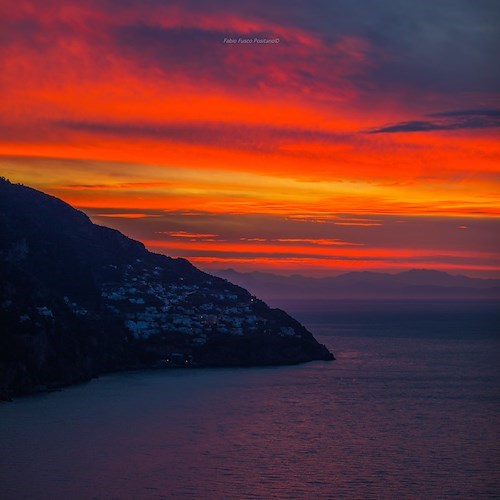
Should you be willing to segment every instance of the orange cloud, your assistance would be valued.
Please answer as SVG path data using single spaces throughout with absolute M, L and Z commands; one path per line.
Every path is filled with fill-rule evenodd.
M 278 238 L 271 240 L 276 242 L 285 243 L 301 243 L 317 245 L 332 246 L 361 246 L 361 243 L 357 243 L 347 242 L 337 239 L 315 238 Z
M 215 238 L 219 235 L 209 233 L 203 234 L 205 233 L 191 233 L 183 231 L 158 231 L 157 234 L 164 234 L 173 237 L 177 238 L 200 239 L 214 241 L 216 241 L 212 239 Z
M 102 217 L 112 218 L 133 219 L 140 219 L 154 217 L 159 217 L 159 215 L 150 214 L 136 213 L 107 213 L 109 214 L 103 213 L 105 214 L 97 214 L 97 216 Z
M 498 255 L 493 252 L 478 252 L 454 250 L 447 250 L 404 248 L 361 248 L 357 246 L 350 248 L 341 247 L 327 248 L 323 245 L 313 246 L 305 244 L 299 245 L 280 244 L 278 239 L 273 242 L 246 242 L 242 243 L 217 241 L 209 245 L 205 242 L 195 242 L 152 240 L 145 240 L 144 243 L 150 248 L 165 248 L 171 251 L 180 250 L 186 252 L 200 252 L 216 255 L 224 253 L 229 254 L 235 254 L 274 255 L 277 260 L 279 256 L 288 257 L 294 255 L 305 257 L 328 258 L 367 259 L 374 261 L 379 260 L 427 258 L 438 258 L 478 259 L 498 261 Z
M 436 64 L 431 53 L 420 59 L 426 45 L 425 26 L 405 26 L 404 30 L 385 25 L 375 9 L 366 19 L 371 29 L 359 29 L 348 2 L 339 11 L 338 18 L 325 11 L 324 19 L 312 16 L 306 5 L 277 11 L 270 1 L 254 9 L 215 0 L 209 6 L 187 2 L 111 4 L 94 0 L 84 2 L 47 0 L 41 8 L 35 1 L 1 5 L 0 166 L 3 176 L 45 190 L 126 230 L 131 230 L 157 248 L 196 259 L 243 259 L 247 266 L 254 254 L 256 265 L 301 266 L 306 258 L 320 267 L 346 266 L 397 265 L 413 265 L 416 258 L 427 264 L 481 268 L 480 261 L 490 262 L 495 242 L 486 241 L 483 253 L 470 253 L 461 239 L 438 251 L 432 218 L 443 217 L 453 220 L 454 227 L 465 228 L 486 220 L 497 221 L 500 214 L 500 142 L 498 138 L 498 89 L 486 85 L 496 69 L 493 61 L 485 65 L 483 50 L 476 50 L 474 61 L 466 60 L 466 51 L 452 50 L 448 58 L 461 54 L 460 64 Z M 411 241 L 415 248 L 393 252 L 385 246 L 389 232 L 382 217 L 391 215 L 423 221 L 418 227 L 422 241 Z M 172 224 L 162 232 L 146 230 L 167 212 L 177 221 L 186 215 L 213 214 L 225 222 L 211 228 Z M 273 233 L 261 233 L 258 223 L 239 232 L 239 221 L 224 219 L 227 214 L 273 216 Z M 224 45 L 225 35 L 280 37 L 279 45 Z M 469 34 L 452 40 L 473 40 L 478 27 L 464 14 L 465 23 L 453 27 Z M 291 222 L 301 222 L 308 231 L 286 233 L 281 229 Z M 334 230 L 359 230 L 340 239 Z M 322 227 L 323 233 L 308 233 L 310 224 Z M 157 242 L 151 234 L 157 232 L 170 240 Z M 469 69 L 479 68 L 477 60 L 483 61 L 483 73 Z M 401 56 L 402 47 L 418 48 Z

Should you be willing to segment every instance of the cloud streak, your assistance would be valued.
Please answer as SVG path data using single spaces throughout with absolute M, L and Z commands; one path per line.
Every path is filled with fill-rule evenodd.
M 195 233 L 184 231 L 157 231 L 156 234 L 165 235 L 174 238 L 188 239 L 194 241 L 194 240 L 211 241 L 223 241 L 217 239 L 219 235 L 210 233 Z
M 500 108 L 479 110 L 462 110 L 445 112 L 433 113 L 426 115 L 431 119 L 401 122 L 385 126 L 368 131 L 369 134 L 416 132 L 449 131 L 456 130 L 500 128 Z
M 130 139 L 145 138 L 187 144 L 194 144 L 220 147 L 228 149 L 269 152 L 278 150 L 281 145 L 291 143 L 337 143 L 349 140 L 349 134 L 294 127 L 281 127 L 263 124 L 255 125 L 246 123 L 194 122 L 158 122 L 128 123 L 106 122 L 74 121 L 61 120 L 53 123 L 56 127 L 64 130 L 82 132 L 86 134 L 100 136 L 113 136 L 122 139 Z

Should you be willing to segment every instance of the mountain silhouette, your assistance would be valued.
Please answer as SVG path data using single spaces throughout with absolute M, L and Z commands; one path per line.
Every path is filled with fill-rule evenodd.
M 93 224 L 86 215 L 60 200 L 31 188 L 0 179 L 0 369 L 0 398 L 82 382 L 104 372 L 129 369 L 157 367 L 246 366 L 291 364 L 315 360 L 330 360 L 334 357 L 305 327 L 281 310 L 273 309 L 241 287 L 203 272 L 187 261 L 149 252 L 142 243 L 135 241 L 112 229 Z
M 241 273 L 231 269 L 213 271 L 217 275 L 227 279 L 261 296 L 266 300 L 307 299 L 315 300 L 336 299 L 397 299 L 401 300 L 430 299 L 452 299 L 475 300 L 500 298 L 500 280 L 472 278 L 460 275 L 453 275 L 436 270 L 416 269 L 393 274 L 376 272 L 350 272 L 334 277 L 313 278 L 299 275 L 285 276 L 259 272 Z

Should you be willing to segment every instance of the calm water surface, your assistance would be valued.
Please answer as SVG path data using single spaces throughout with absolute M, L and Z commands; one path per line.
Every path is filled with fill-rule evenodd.
M 473 311 L 450 306 L 447 312 L 403 311 L 338 308 L 326 314 L 296 311 L 311 330 L 336 353 L 337 361 L 278 368 L 160 371 L 114 374 L 61 392 L 20 399 L 0 405 L 0 497 L 6 500 L 22 498 L 44 499 L 241 498 L 500 498 L 500 342 L 497 312 Z

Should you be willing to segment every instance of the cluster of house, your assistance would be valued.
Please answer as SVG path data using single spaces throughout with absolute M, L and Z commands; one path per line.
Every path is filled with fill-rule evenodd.
M 205 344 L 210 335 L 223 334 L 238 336 L 266 331 L 269 326 L 269 320 L 255 312 L 255 298 L 245 291 L 239 295 L 221 280 L 216 278 L 189 283 L 179 277 L 169 284 L 162 276 L 162 268 L 148 268 L 138 260 L 136 266 L 128 265 L 121 269 L 116 268 L 118 279 L 103 286 L 102 295 L 109 309 L 124 318 L 126 327 L 136 339 L 148 339 L 151 335 L 177 333 L 189 336 L 192 346 Z M 281 335 L 296 335 L 294 327 L 283 327 L 277 332 Z

